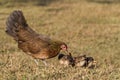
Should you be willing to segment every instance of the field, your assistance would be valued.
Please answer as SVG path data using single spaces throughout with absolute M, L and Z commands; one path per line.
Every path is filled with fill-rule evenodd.
M 22 4 L 16 3 L 16 4 L 12 6 L 9 4 L 4 5 L 0 5 L 0 59 L 0 80 L 120 80 L 120 2 L 106 2 L 110 0 L 107 0 L 105 3 L 103 0 L 100 2 L 96 0 L 63 0 L 54 2 L 54 1 L 46 5 L 34 5 L 30 3 Z M 23 53 L 22 50 L 18 49 L 16 42 L 10 37 L 5 33 L 6 20 L 10 13 L 14 10 L 18 10 L 18 9 L 23 11 L 24 14 L 29 25 L 33 29 L 38 32 L 38 33 L 47 35 L 54 39 L 60 40 L 66 42 L 72 55 L 75 56 L 82 54 L 87 54 L 85 55 L 94 57 L 97 62 L 97 66 L 95 69 L 91 69 L 76 67 L 65 67 L 59 64 L 57 58 L 57 57 L 50 59 L 46 60 L 51 66 L 46 67 L 40 60 L 39 63 L 40 66 L 37 66 L 31 57 Z

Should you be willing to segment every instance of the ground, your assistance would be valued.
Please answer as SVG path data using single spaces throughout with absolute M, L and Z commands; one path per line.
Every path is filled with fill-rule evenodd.
M 93 0 L 66 0 L 64 1 L 54 1 L 44 6 L 38 5 L 33 5 L 30 3 L 26 5 L 26 4 L 10 6 L 11 5 L 1 5 L 0 8 L 0 35 L 1 33 L 0 40 L 0 80 L 120 80 L 120 10 L 120 6 L 119 2 L 116 3 L 112 2 L 110 3 L 106 2 L 102 3 L 98 1 Z M 76 67 L 65 67 L 59 64 L 57 58 L 57 57 L 47 60 L 47 63 L 51 65 L 51 66 L 46 67 L 40 60 L 39 65 L 40 66 L 37 66 L 31 57 L 25 54 L 22 50 L 18 49 L 17 44 L 12 38 L 5 33 L 6 20 L 10 13 L 14 10 L 18 10 L 18 9 L 23 11 L 24 14 L 29 25 L 33 29 L 39 33 L 50 36 L 51 38 L 59 40 L 66 42 L 69 48 L 69 50 L 72 54 L 73 56 L 77 56 L 81 54 L 85 54 L 88 56 L 92 56 L 97 62 L 97 66 L 95 69 L 91 69 Z

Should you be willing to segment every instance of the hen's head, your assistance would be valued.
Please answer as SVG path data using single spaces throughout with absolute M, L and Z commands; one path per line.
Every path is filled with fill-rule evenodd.
M 61 50 L 66 51 L 68 52 L 68 48 L 66 44 L 64 43 L 60 45 Z

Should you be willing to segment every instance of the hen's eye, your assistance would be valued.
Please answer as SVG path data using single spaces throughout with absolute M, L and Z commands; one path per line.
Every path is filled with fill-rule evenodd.
M 67 48 L 65 46 L 62 48 Z

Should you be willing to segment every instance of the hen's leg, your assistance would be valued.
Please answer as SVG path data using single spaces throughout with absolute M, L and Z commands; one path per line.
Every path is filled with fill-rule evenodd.
M 35 62 L 38 67 L 39 65 L 39 61 L 38 63 L 39 59 L 34 59 Z M 44 59 L 41 59 L 45 66 L 49 66 L 48 65 Z
M 49 66 L 48 65 L 44 59 L 42 59 L 42 63 L 43 62 L 45 66 Z
M 37 65 L 38 66 L 39 66 L 38 59 L 34 59 L 34 60 Z

